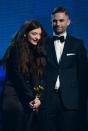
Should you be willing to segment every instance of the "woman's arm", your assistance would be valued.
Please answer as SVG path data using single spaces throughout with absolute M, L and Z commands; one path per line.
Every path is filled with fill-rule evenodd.
M 6 69 L 6 74 L 9 80 L 12 80 L 10 81 L 14 84 L 14 88 L 15 88 L 19 98 L 23 104 L 28 104 L 29 102 L 30 101 L 34 99 L 34 97 L 33 90 L 31 90 L 31 86 L 29 82 L 29 86 L 27 86 L 26 81 L 25 81 L 23 76 L 18 69 L 18 62 L 17 64 L 18 57 L 18 53 L 16 47 L 14 49 L 13 47 L 10 51 L 10 56 L 8 60 L 6 62 L 6 66 L 7 64 Z

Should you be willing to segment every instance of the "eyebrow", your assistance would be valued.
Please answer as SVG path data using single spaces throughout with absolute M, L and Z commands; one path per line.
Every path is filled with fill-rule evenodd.
M 63 21 L 64 19 L 63 18 L 58 20 L 57 19 L 53 19 L 53 21 Z

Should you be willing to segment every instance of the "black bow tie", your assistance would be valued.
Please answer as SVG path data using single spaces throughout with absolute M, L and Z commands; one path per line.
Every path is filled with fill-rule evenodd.
M 65 41 L 64 36 L 59 36 L 61 37 L 55 36 L 53 36 L 53 38 L 54 42 L 56 40 L 60 40 L 61 43 Z

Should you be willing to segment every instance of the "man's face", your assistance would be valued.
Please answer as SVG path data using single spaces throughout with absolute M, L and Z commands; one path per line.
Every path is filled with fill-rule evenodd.
M 57 12 L 59 13 L 54 13 L 56 14 L 52 15 L 52 24 L 54 32 L 58 35 L 63 34 L 66 30 L 70 23 L 69 17 L 63 12 Z

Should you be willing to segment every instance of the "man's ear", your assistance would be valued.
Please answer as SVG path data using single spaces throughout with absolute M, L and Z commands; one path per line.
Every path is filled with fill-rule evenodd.
M 67 25 L 69 26 L 71 22 L 71 20 L 69 18 Z

